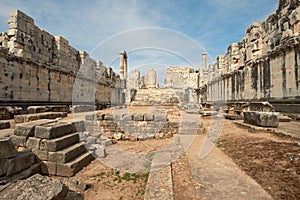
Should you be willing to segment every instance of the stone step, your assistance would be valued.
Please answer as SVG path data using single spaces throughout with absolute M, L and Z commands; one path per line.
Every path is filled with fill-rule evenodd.
M 56 123 L 43 125 L 41 126 L 36 126 L 34 135 L 36 136 L 34 137 L 45 139 L 51 139 L 55 138 L 71 133 L 75 131 L 74 127 L 72 124 L 64 122 L 58 122 Z
M 22 123 L 26 122 L 33 121 L 41 119 L 53 119 L 65 117 L 67 116 L 67 113 L 65 112 L 47 112 L 43 113 L 28 114 L 24 115 L 15 115 L 14 118 L 15 122 L 18 123 Z
M 14 130 L 14 135 L 27 137 L 34 136 L 34 131 L 36 126 L 39 126 L 51 123 L 54 121 L 52 120 L 46 119 L 42 119 L 40 120 L 29 122 L 24 123 L 20 124 L 17 124 Z
M 73 145 L 66 149 L 64 149 L 60 151 L 54 152 L 50 152 L 48 153 L 49 157 L 49 161 L 51 162 L 55 162 L 61 164 L 62 164 L 66 163 L 80 155 L 86 152 L 87 151 L 85 146 L 83 142 Z
M 40 150 L 55 152 L 61 150 L 70 146 L 74 144 L 79 142 L 79 133 L 73 133 L 64 136 L 53 139 L 42 139 L 40 146 Z
M 85 167 L 92 161 L 95 159 L 93 155 L 89 152 L 85 152 L 87 153 L 82 154 L 73 160 L 67 163 L 63 164 L 57 164 L 56 175 L 60 176 L 64 176 L 68 177 L 72 176 Z

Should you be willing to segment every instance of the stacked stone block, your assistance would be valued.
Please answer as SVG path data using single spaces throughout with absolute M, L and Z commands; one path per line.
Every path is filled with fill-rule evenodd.
M 126 115 L 128 114 L 120 115 L 106 114 L 86 115 L 86 123 L 89 128 L 95 131 L 95 126 L 101 130 L 96 130 L 104 136 L 109 139 L 118 140 L 126 140 L 137 141 L 135 140 L 158 139 L 171 137 L 178 132 L 178 123 L 168 121 L 167 114 L 150 114 L 134 114 Z
M 264 100 L 268 99 L 283 100 L 287 98 L 291 99 L 299 96 L 300 89 L 299 84 L 300 71 L 298 65 L 300 61 L 299 53 L 300 13 L 300 2 L 296 0 L 280 0 L 277 10 L 268 17 L 262 22 L 254 22 L 245 32 L 245 37 L 236 43 L 232 43 L 228 48 L 226 54 L 218 57 L 216 63 L 210 65 L 208 69 L 203 69 L 201 77 L 205 81 L 200 80 L 201 88 L 208 90 L 203 96 L 207 96 L 207 101 L 228 101 L 232 102 L 243 101 Z
M 28 151 L 18 152 L 9 138 L 4 138 L 6 139 L 0 139 L 0 185 L 3 184 L 19 179 L 24 178 L 26 178 L 31 175 L 40 171 L 40 165 L 36 162 L 36 158 L 34 154 L 32 152 Z
M 85 129 L 83 121 L 70 123 L 59 122 L 55 123 L 51 123 L 47 120 L 39 120 L 37 121 L 20 124 L 16 126 L 12 140 L 16 146 L 21 146 L 30 149 L 37 157 L 41 163 L 41 173 L 62 176 L 72 176 L 91 162 L 94 158 L 86 149 L 83 143 L 80 142 L 79 137 L 79 132 L 83 132 Z
M 105 67 L 101 62 L 97 62 L 89 57 L 87 53 L 83 51 L 79 51 L 72 47 L 67 40 L 60 36 L 54 36 L 36 26 L 33 19 L 25 14 L 18 10 L 12 10 L 8 21 L 9 27 L 8 31 L 0 34 L 0 68 L 5 72 L 0 75 L 0 82 L 4 84 L 0 91 L 0 101 L 42 102 L 71 102 L 74 95 L 77 103 L 86 102 L 89 97 L 84 96 L 87 94 L 94 94 L 96 89 L 96 101 L 98 105 L 110 105 L 112 95 L 117 87 L 124 87 L 117 84 L 121 78 L 109 68 Z M 85 76 L 77 76 L 78 71 L 83 64 L 87 65 L 87 71 L 96 72 L 91 77 L 89 73 Z M 73 86 L 77 87 L 75 91 L 80 91 L 75 94 L 73 92 Z M 121 92 L 120 88 L 115 91 Z

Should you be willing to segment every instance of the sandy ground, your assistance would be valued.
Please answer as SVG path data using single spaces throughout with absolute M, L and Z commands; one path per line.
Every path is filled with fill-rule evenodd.
M 255 132 L 251 132 L 247 129 L 237 125 L 232 121 L 226 120 L 222 130 L 221 137 L 216 140 L 216 147 L 219 148 L 231 158 L 235 164 L 258 183 L 275 199 L 300 199 L 300 147 L 293 138 L 279 136 L 265 131 Z M 124 172 L 120 172 L 107 166 L 96 160 L 91 164 L 76 175 L 78 179 L 89 184 L 89 189 L 84 193 L 85 199 L 143 199 L 147 178 L 147 174 L 129 174 Z M 197 194 L 195 182 L 192 178 L 191 167 L 187 155 L 183 154 L 179 159 L 172 163 L 172 171 L 174 194 L 174 199 L 200 199 Z M 138 153 L 153 152 L 161 148 L 169 143 L 171 139 L 139 141 L 137 142 L 125 141 L 121 141 L 117 142 L 118 147 L 127 151 Z M 298 122 L 291 122 L 290 127 L 287 123 L 280 127 L 289 127 L 289 131 L 290 130 L 297 131 L 300 127 Z M 210 127 L 210 117 L 201 119 L 206 130 Z M 131 108 L 130 112 L 136 112 L 137 110 Z M 147 111 L 147 108 L 142 108 L 143 112 Z M 175 112 L 174 119 L 179 114 Z

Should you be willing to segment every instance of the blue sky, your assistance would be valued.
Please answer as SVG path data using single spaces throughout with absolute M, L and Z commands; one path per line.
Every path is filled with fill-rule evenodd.
M 72 0 L 54 0 L 50 1 L 26 0 L 0 0 L 0 32 L 8 30 L 7 20 L 9 16 L 9 10 L 14 9 L 19 9 L 34 19 L 36 25 L 54 35 L 60 35 L 69 40 L 69 43 L 78 50 L 84 50 L 88 52 L 94 57 L 103 61 L 105 65 L 112 65 L 117 72 L 117 63 L 118 51 L 122 49 L 129 51 L 129 65 L 130 69 L 137 68 L 148 63 L 155 65 L 174 65 L 178 61 L 178 65 L 189 65 L 189 62 L 185 63 L 181 62 L 174 58 L 166 56 L 161 56 L 162 54 L 151 52 L 152 50 L 137 51 L 141 46 L 129 47 L 139 37 L 134 30 L 139 30 L 144 27 L 161 27 L 164 36 L 153 34 L 151 29 L 147 34 L 152 36 L 149 38 L 140 37 L 149 42 L 159 41 L 159 47 L 163 47 L 168 52 L 175 52 L 175 55 L 185 53 L 185 59 L 191 55 L 192 63 L 199 67 L 201 60 L 201 51 L 206 51 L 210 58 L 207 62 L 213 62 L 218 55 L 225 54 L 227 47 L 233 42 L 237 42 L 244 37 L 245 30 L 253 22 L 258 21 L 262 21 L 277 8 L 278 0 L 153 0 L 149 1 L 143 0 L 129 0 L 125 1 L 117 0 L 92 0 L 88 1 Z M 133 33 L 123 41 L 127 42 L 112 45 L 112 41 L 105 43 L 110 40 L 117 41 L 119 36 L 129 32 Z M 191 48 L 190 50 L 185 44 L 189 42 L 193 42 L 198 45 L 199 49 Z M 112 52 L 116 57 L 110 60 L 105 58 L 104 52 Z M 100 44 L 103 48 L 97 56 L 95 53 Z M 199 62 L 192 60 L 197 57 Z M 115 45 L 119 47 L 115 48 L 109 48 Z

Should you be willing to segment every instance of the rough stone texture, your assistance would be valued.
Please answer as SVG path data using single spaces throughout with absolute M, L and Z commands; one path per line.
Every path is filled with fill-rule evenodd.
M 6 121 L 0 121 L 0 129 L 9 129 L 10 127 L 10 123 Z
M 141 87 L 144 88 L 157 88 L 158 84 L 157 86 L 157 75 L 155 70 L 153 69 L 152 69 L 147 72 L 146 73 L 143 77 L 143 82 Z
M 75 131 L 74 129 L 74 125 L 69 123 L 61 122 L 57 122 L 59 123 L 48 124 L 40 126 L 36 126 L 34 136 L 38 138 L 49 139 L 55 138 L 57 137 L 71 133 Z
M 30 166 L 34 164 L 35 160 L 34 155 L 30 152 L 23 152 L 21 153 L 20 153 L 15 157 L 11 159 L 8 160 L 7 166 L 7 170 L 6 174 L 7 176 L 18 173 L 19 172 L 30 167 Z
M 12 142 L 9 138 L 5 138 L 7 139 L 0 139 L 0 159 L 4 159 L 14 157 L 17 155 L 17 152 Z
M 40 113 L 44 112 L 48 111 L 47 110 L 46 106 L 29 106 L 27 109 L 28 114 Z
M 207 100 L 201 103 L 209 102 L 224 101 L 236 102 L 239 101 L 264 101 L 266 100 L 276 102 L 281 101 L 286 102 L 293 102 L 294 99 L 299 96 L 300 90 L 299 84 L 300 70 L 299 66 L 300 61 L 299 50 L 300 46 L 299 33 L 299 26 L 300 22 L 299 13 L 300 2 L 295 0 L 288 1 L 284 0 L 280 0 L 278 8 L 268 17 L 262 22 L 255 22 L 245 31 L 245 36 L 240 42 L 234 43 L 229 46 L 225 55 L 219 56 L 216 63 L 212 64 L 207 68 L 201 69 L 202 78 L 200 87 L 205 91 L 203 95 Z M 287 108 L 300 112 L 291 105 Z M 282 108 L 281 112 L 290 112 Z
M 50 151 L 55 152 L 53 151 L 58 151 L 76 143 L 79 142 L 79 134 L 77 133 L 73 133 L 68 135 L 53 139 L 43 139 L 41 142 L 40 146 L 40 150 Z
M 38 126 L 46 124 L 53 122 L 52 120 L 45 119 L 41 119 L 43 120 L 39 120 L 30 122 L 23 123 L 21 124 L 17 124 L 14 130 L 14 134 L 17 136 L 21 136 L 28 137 L 34 136 L 34 131 L 36 126 Z
M 249 112 L 244 112 L 244 122 L 246 123 L 255 125 L 265 127 L 278 127 L 279 121 L 278 116 L 279 118 L 279 114 L 278 113 L 270 112 L 265 112 L 247 111 Z
M 0 194 L 1 198 L 6 199 L 12 199 L 33 200 L 31 199 L 40 200 L 61 200 L 65 199 L 66 196 L 68 192 L 68 187 L 62 183 L 58 180 L 36 174 L 25 180 L 21 180 L 14 183 L 10 185 L 2 191 L 0 191 Z
M 159 199 L 174 199 L 173 193 L 172 174 L 171 165 L 170 167 L 171 161 L 171 152 L 157 152 L 154 157 L 152 161 L 151 168 L 149 175 L 149 176 L 145 193 L 144 199 L 150 200 Z
M 87 53 L 83 51 L 79 51 L 69 45 L 69 41 L 60 36 L 54 36 L 36 26 L 33 19 L 25 14 L 18 10 L 12 10 L 8 19 L 9 29 L 7 32 L 1 33 L 0 42 L 0 63 L 2 70 L 6 73 L 1 73 L 0 78 L 2 85 L 0 92 L 0 100 L 8 102 L 20 101 L 27 102 L 72 102 L 72 95 L 77 103 L 84 102 L 91 97 L 92 93 L 96 98 L 97 106 L 104 107 L 111 104 L 111 97 L 113 93 L 123 92 L 120 88 L 120 77 L 108 67 L 103 66 L 102 62 L 91 59 Z M 11 117 L 9 111 L 2 115 L 0 110 L 0 119 L 4 115 L 6 120 Z M 73 94 L 73 87 L 77 90 Z M 92 92 L 96 89 L 96 94 Z
M 14 118 L 16 123 L 22 123 L 26 122 L 33 121 L 41 119 L 53 119 L 65 117 L 67 116 L 67 113 L 65 112 L 59 113 L 61 112 L 48 112 L 44 113 L 37 113 L 33 114 L 19 115 L 15 115 Z
M 267 112 L 274 112 L 275 110 L 274 106 L 273 106 L 268 102 L 253 102 L 249 103 L 249 110 L 252 111 Z
M 3 107 L 1 105 L 0 110 L 0 120 L 10 119 L 13 118 L 13 115 L 22 113 L 22 108 L 16 107 L 9 107 L 11 106 Z M 1 60 L 0 62 L 1 64 Z
M 61 176 L 65 176 L 69 177 L 72 176 L 84 167 L 88 165 L 89 163 L 95 159 L 89 152 L 87 152 L 78 157 L 74 160 L 65 164 L 57 164 L 57 168 L 56 175 Z

